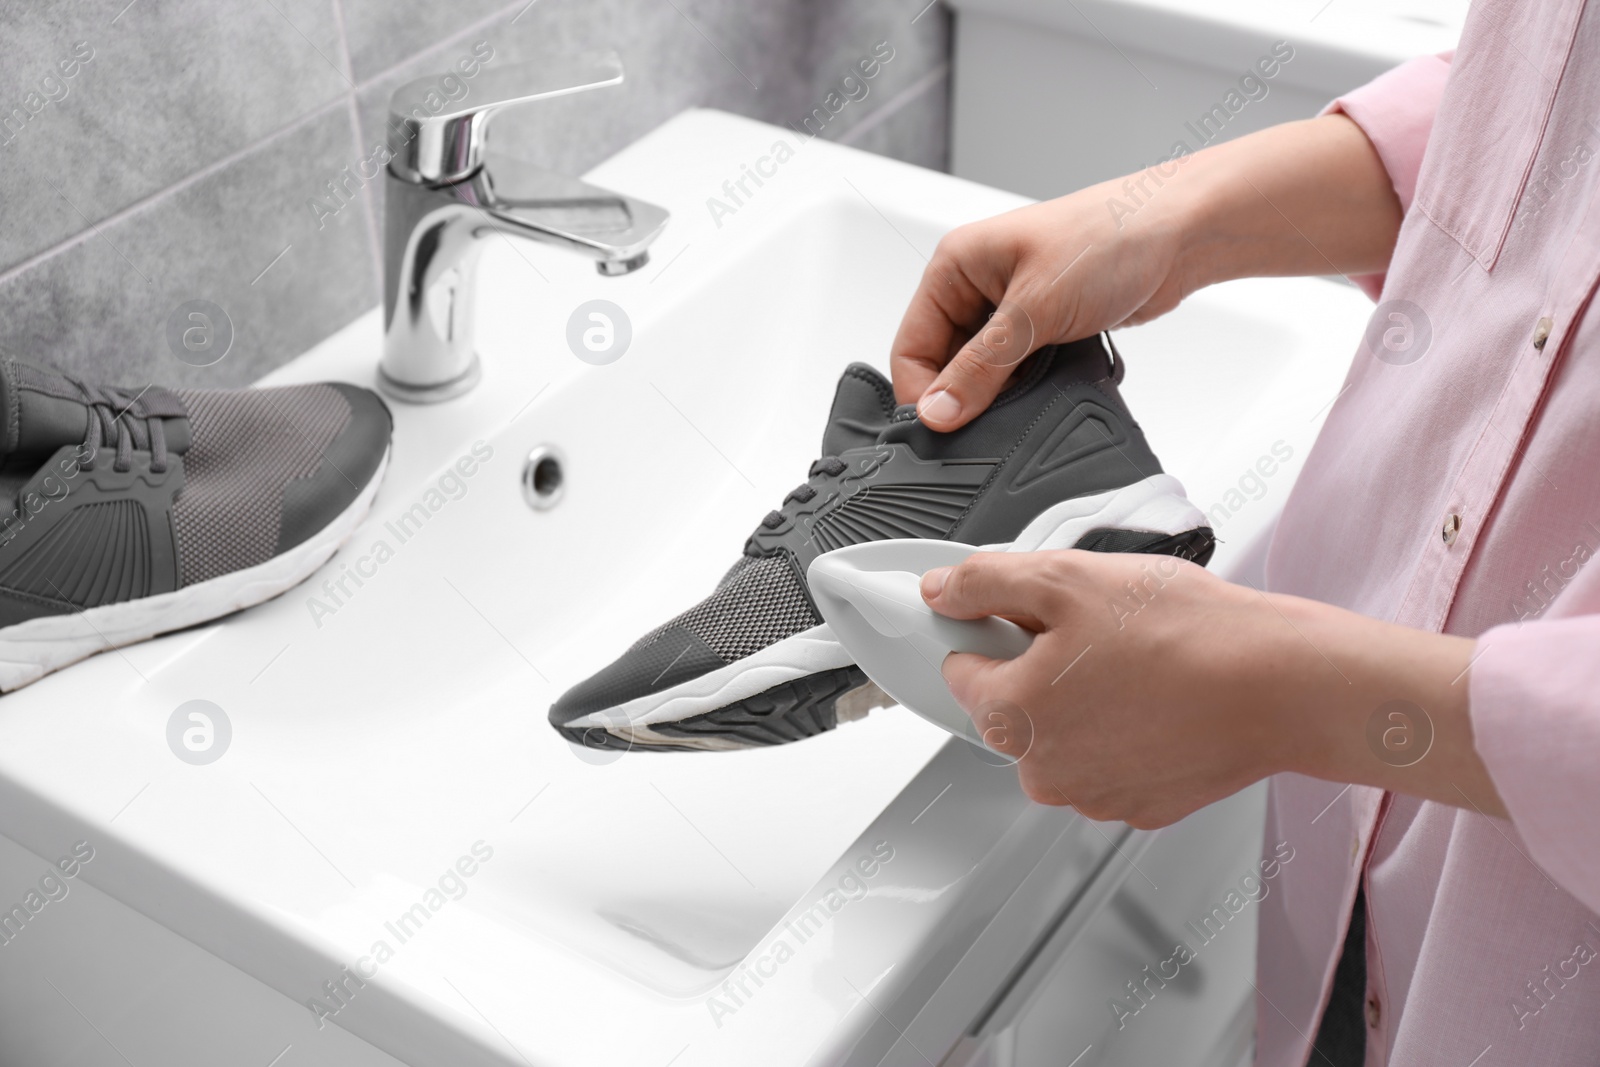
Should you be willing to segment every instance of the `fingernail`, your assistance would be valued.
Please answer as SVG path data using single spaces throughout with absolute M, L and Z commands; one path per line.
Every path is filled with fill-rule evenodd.
M 940 390 L 923 398 L 918 408 L 918 414 L 924 421 L 943 424 L 955 421 L 961 413 L 960 401 L 946 390 Z
M 921 592 L 925 599 L 934 599 L 940 595 L 946 583 L 951 567 L 942 567 L 933 569 L 925 573 L 921 581 Z

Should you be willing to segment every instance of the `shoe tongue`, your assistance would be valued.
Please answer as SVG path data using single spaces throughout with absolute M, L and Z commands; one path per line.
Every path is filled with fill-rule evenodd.
M 64 446 L 82 444 L 88 435 L 91 406 L 82 389 L 60 372 L 8 359 L 0 361 L 0 455 L 46 455 Z M 99 389 L 122 419 L 184 418 L 187 412 L 175 394 L 156 386 L 145 390 Z M 168 434 L 168 445 L 173 452 L 187 449 L 187 423 Z
M 892 385 L 877 370 L 863 363 L 852 363 L 841 376 L 837 389 L 822 442 L 821 455 L 837 456 L 849 449 L 873 445 L 881 432 L 889 423 L 895 409 Z
M 0 452 L 7 454 L 36 454 L 52 452 L 65 445 L 84 442 L 90 416 L 89 407 L 68 381 L 60 374 L 13 360 L 0 361 Z

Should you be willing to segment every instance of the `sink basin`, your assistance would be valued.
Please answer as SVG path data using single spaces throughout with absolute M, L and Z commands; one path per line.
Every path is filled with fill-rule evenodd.
M 477 315 L 484 384 L 450 404 L 396 407 L 395 455 L 369 520 L 305 587 L 218 623 L 91 659 L 0 700 L 0 834 L 41 858 L 87 839 L 96 851 L 79 880 L 303 1009 L 282 1040 L 312 1050 L 336 1027 L 405 1064 L 873 1062 L 922 1029 L 947 1048 L 962 1018 L 924 1019 L 919 1008 L 980 937 L 1001 938 L 1014 955 L 1128 831 L 1027 804 L 1012 776 L 914 715 L 892 708 L 800 745 L 726 754 L 599 753 L 572 749 L 544 721 L 553 697 L 712 587 L 758 519 L 804 476 L 838 372 L 853 359 L 879 364 L 932 246 L 949 227 L 1025 203 L 1020 198 L 720 113 L 687 111 L 589 174 L 590 180 L 669 207 L 674 219 L 644 271 L 601 279 L 584 262 L 536 245 L 488 240 Z M 1338 386 L 1367 309 L 1354 289 L 1316 280 L 1265 280 L 1208 289 L 1168 319 L 1121 334 L 1130 401 L 1159 453 L 1203 508 L 1224 507 L 1219 567 L 1248 567 Z M 374 311 L 270 379 L 373 382 L 381 331 Z M 632 322 L 630 347 L 606 366 L 581 361 L 566 344 L 568 317 L 593 298 L 615 302 Z M 176 759 L 165 738 L 173 712 L 194 699 L 220 707 L 233 728 L 225 755 L 201 767 Z M 0 1033 L 49 1019 L 83 1028 L 54 995 L 7 961 L 0 959 Z M 85 989 L 73 1009 L 130 1050 L 173 1036 Z M 521 489 L 526 457 L 540 448 L 561 464 L 554 506 L 530 508 Z M 782 140 L 791 153 L 730 212 L 706 205 Z M 1021 917 L 1019 885 L 1048 868 L 1059 889 Z

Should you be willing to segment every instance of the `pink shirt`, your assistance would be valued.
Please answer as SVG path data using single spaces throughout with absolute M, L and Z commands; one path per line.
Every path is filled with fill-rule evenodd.
M 1290 775 L 1273 780 L 1266 840 L 1291 842 L 1297 853 L 1262 906 L 1258 985 L 1258 1063 L 1304 1064 L 1330 988 L 1349 910 L 1364 876 L 1368 905 L 1367 1062 L 1472 1067 L 1600 1065 L 1600 565 L 1587 561 L 1600 553 L 1600 309 L 1592 308 L 1600 255 L 1600 11 L 1583 20 L 1583 0 L 1476 0 L 1455 56 L 1419 58 L 1336 102 L 1375 144 L 1407 213 L 1386 277 L 1358 279 L 1380 305 L 1281 521 L 1268 564 L 1271 587 L 1420 628 L 1478 637 L 1467 685 L 1477 748 L 1512 816 L 1506 821 L 1465 809 Z

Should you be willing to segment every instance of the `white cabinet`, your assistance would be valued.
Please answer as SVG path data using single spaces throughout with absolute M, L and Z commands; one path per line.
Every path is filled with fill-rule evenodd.
M 1413 56 L 1453 49 L 1467 6 L 1465 0 L 1416 0 L 1394 4 L 1352 0 L 1212 0 L 1198 3 L 1167 0 L 951 0 L 956 16 L 951 168 L 958 176 L 1041 199 L 1053 197 L 1169 159 L 1180 144 L 1187 152 L 1277 123 L 1314 116 L 1329 100 Z
M 1233 1067 L 1248 1062 L 1253 1046 L 1254 976 L 1258 902 L 1272 891 L 1273 879 L 1261 877 L 1261 830 L 1265 789 L 1261 784 L 1158 832 L 1132 832 L 1112 853 L 1014 978 L 945 1061 L 945 1067 L 1138 1067 L 1154 1063 Z

